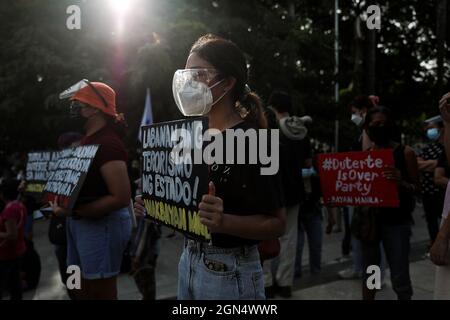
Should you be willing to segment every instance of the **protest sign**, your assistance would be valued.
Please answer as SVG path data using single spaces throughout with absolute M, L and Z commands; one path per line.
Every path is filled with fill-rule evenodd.
M 87 146 L 82 146 L 65 149 L 59 152 L 58 153 L 58 160 L 53 163 L 48 178 L 48 180 L 44 188 L 44 201 L 48 202 L 58 196 L 58 204 L 65 208 L 72 209 L 76 201 L 89 169 L 98 149 L 99 145 L 85 145 Z
M 28 153 L 26 169 L 26 175 L 25 179 L 27 183 L 25 191 L 28 194 L 38 198 L 41 196 L 51 171 L 55 163 L 58 159 L 60 153 L 53 151 L 38 151 L 34 152 L 30 152 Z
M 203 135 L 207 128 L 208 124 L 206 117 L 162 123 L 142 127 L 142 140 L 143 145 L 142 164 L 142 196 L 149 218 L 191 237 L 201 240 L 210 240 L 210 235 L 206 226 L 200 223 L 200 218 L 198 212 L 198 206 L 203 195 L 208 193 L 208 165 L 201 160 L 199 164 L 194 160 L 195 154 L 203 152 Z
M 385 207 L 399 207 L 397 181 L 388 180 L 382 176 L 382 172 L 386 169 L 386 166 L 394 167 L 393 153 L 392 149 L 365 152 L 356 152 L 325 154 L 318 155 L 318 162 L 321 185 L 324 201 L 327 205 L 334 206 L 362 206 Z

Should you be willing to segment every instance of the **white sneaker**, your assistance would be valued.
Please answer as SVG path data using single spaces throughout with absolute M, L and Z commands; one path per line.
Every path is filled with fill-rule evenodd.
M 351 259 L 350 255 L 342 255 L 344 256 L 335 259 L 336 263 L 340 263 L 348 261 Z
M 353 268 L 347 268 L 349 269 L 345 269 L 338 272 L 338 276 L 342 279 L 348 280 L 353 279 L 358 279 L 362 278 L 362 275 L 354 271 Z
M 384 289 L 386 285 L 386 280 L 384 276 L 381 280 L 381 285 L 380 283 L 381 289 Z

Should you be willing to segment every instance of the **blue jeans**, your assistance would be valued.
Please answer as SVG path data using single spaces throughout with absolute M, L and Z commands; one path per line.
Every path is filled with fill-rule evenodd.
M 366 272 L 367 268 L 364 269 L 362 251 L 362 242 L 353 235 L 351 235 L 351 243 L 352 253 L 353 269 L 355 273 L 361 275 Z M 386 257 L 382 243 L 379 244 L 380 248 L 381 260 L 380 264 L 381 278 L 383 282 L 385 276 L 386 262 Z M 347 207 L 349 216 L 350 224 L 353 217 L 354 207 Z
M 297 253 L 295 267 L 295 272 L 296 276 L 301 276 L 302 270 L 302 257 L 305 240 L 305 233 L 308 239 L 309 254 L 309 258 L 310 270 L 311 274 L 318 274 L 321 270 L 321 263 L 322 243 L 323 237 L 322 220 L 320 214 L 314 214 L 307 218 L 300 221 L 298 232 Z
M 67 221 L 67 233 L 68 237 L 67 256 L 67 265 L 79 265 L 84 279 L 90 280 L 108 278 L 117 276 L 120 272 L 123 255 L 131 235 L 131 218 L 127 208 L 124 208 L 98 219 L 90 219 L 86 218 L 78 219 L 69 218 Z
M 178 300 L 232 300 L 245 299 L 250 300 L 265 299 L 263 273 L 257 246 L 249 246 L 234 248 L 224 248 L 216 247 L 190 240 L 187 240 L 179 262 L 178 271 Z M 222 265 L 226 269 L 221 271 L 211 270 L 211 265 Z
M 354 208 L 347 207 L 343 207 L 342 210 L 343 214 L 344 226 L 344 237 L 342 241 L 342 255 L 345 256 L 349 255 L 352 243 L 352 239 L 351 228 L 350 229 L 351 223 L 351 218 L 352 212 L 350 211 Z
M 380 265 L 381 259 L 380 240 L 383 246 L 388 264 L 390 268 L 391 280 L 393 289 L 396 293 L 399 300 L 410 300 L 413 294 L 409 270 L 409 259 L 410 245 L 411 227 L 409 223 L 400 225 L 379 225 L 379 241 L 367 242 L 361 241 L 364 270 L 371 265 Z M 365 284 L 369 275 L 364 273 L 363 280 Z

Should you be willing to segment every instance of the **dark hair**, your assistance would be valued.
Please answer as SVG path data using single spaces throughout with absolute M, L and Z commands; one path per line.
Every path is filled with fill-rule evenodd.
M 19 193 L 18 189 L 20 182 L 20 181 L 15 179 L 9 178 L 5 179 L 4 179 L 0 185 L 0 192 L 6 200 L 16 200 L 18 197 Z
M 240 110 L 244 109 L 246 112 L 245 120 L 250 122 L 259 128 L 267 128 L 267 122 L 265 118 L 261 99 L 256 93 L 249 90 L 247 85 L 248 77 L 247 63 L 243 53 L 236 44 L 231 41 L 212 34 L 208 34 L 199 38 L 193 45 L 189 54 L 195 53 L 214 66 L 224 78 L 229 77 L 235 78 L 236 82 L 232 92 L 236 107 Z
M 366 108 L 368 110 L 372 109 L 375 106 L 373 102 L 368 96 L 364 95 L 360 95 L 356 97 L 355 97 L 353 101 L 350 104 L 350 108 L 354 107 L 355 108 L 359 110 L 361 110 L 364 108 Z
M 384 114 L 386 118 L 386 125 L 392 127 L 394 126 L 394 122 L 391 110 L 388 108 L 384 106 L 378 106 L 371 108 L 367 113 L 365 117 L 365 125 L 367 128 L 372 120 L 373 115 L 380 113 Z
M 278 90 L 274 90 L 271 94 L 268 101 L 268 105 L 272 107 L 276 110 L 281 113 L 285 113 L 286 112 L 291 113 L 292 109 L 292 102 L 291 98 L 289 94 L 283 91 Z
M 444 128 L 444 123 L 442 118 L 439 114 L 438 116 L 435 116 L 424 121 L 424 124 L 427 125 L 432 124 L 438 126 L 440 128 Z

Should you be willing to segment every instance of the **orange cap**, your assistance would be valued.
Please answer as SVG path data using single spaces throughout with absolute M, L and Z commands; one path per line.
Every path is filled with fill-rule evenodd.
M 96 93 L 92 87 L 88 85 L 77 91 L 71 100 L 76 100 L 87 104 L 91 106 L 101 110 L 102 112 L 115 118 L 119 115 L 117 115 L 115 99 L 115 92 L 112 88 L 105 84 L 100 82 L 91 82 L 90 84 L 95 87 L 98 92 L 104 99 L 107 105 L 106 106 L 102 98 Z

